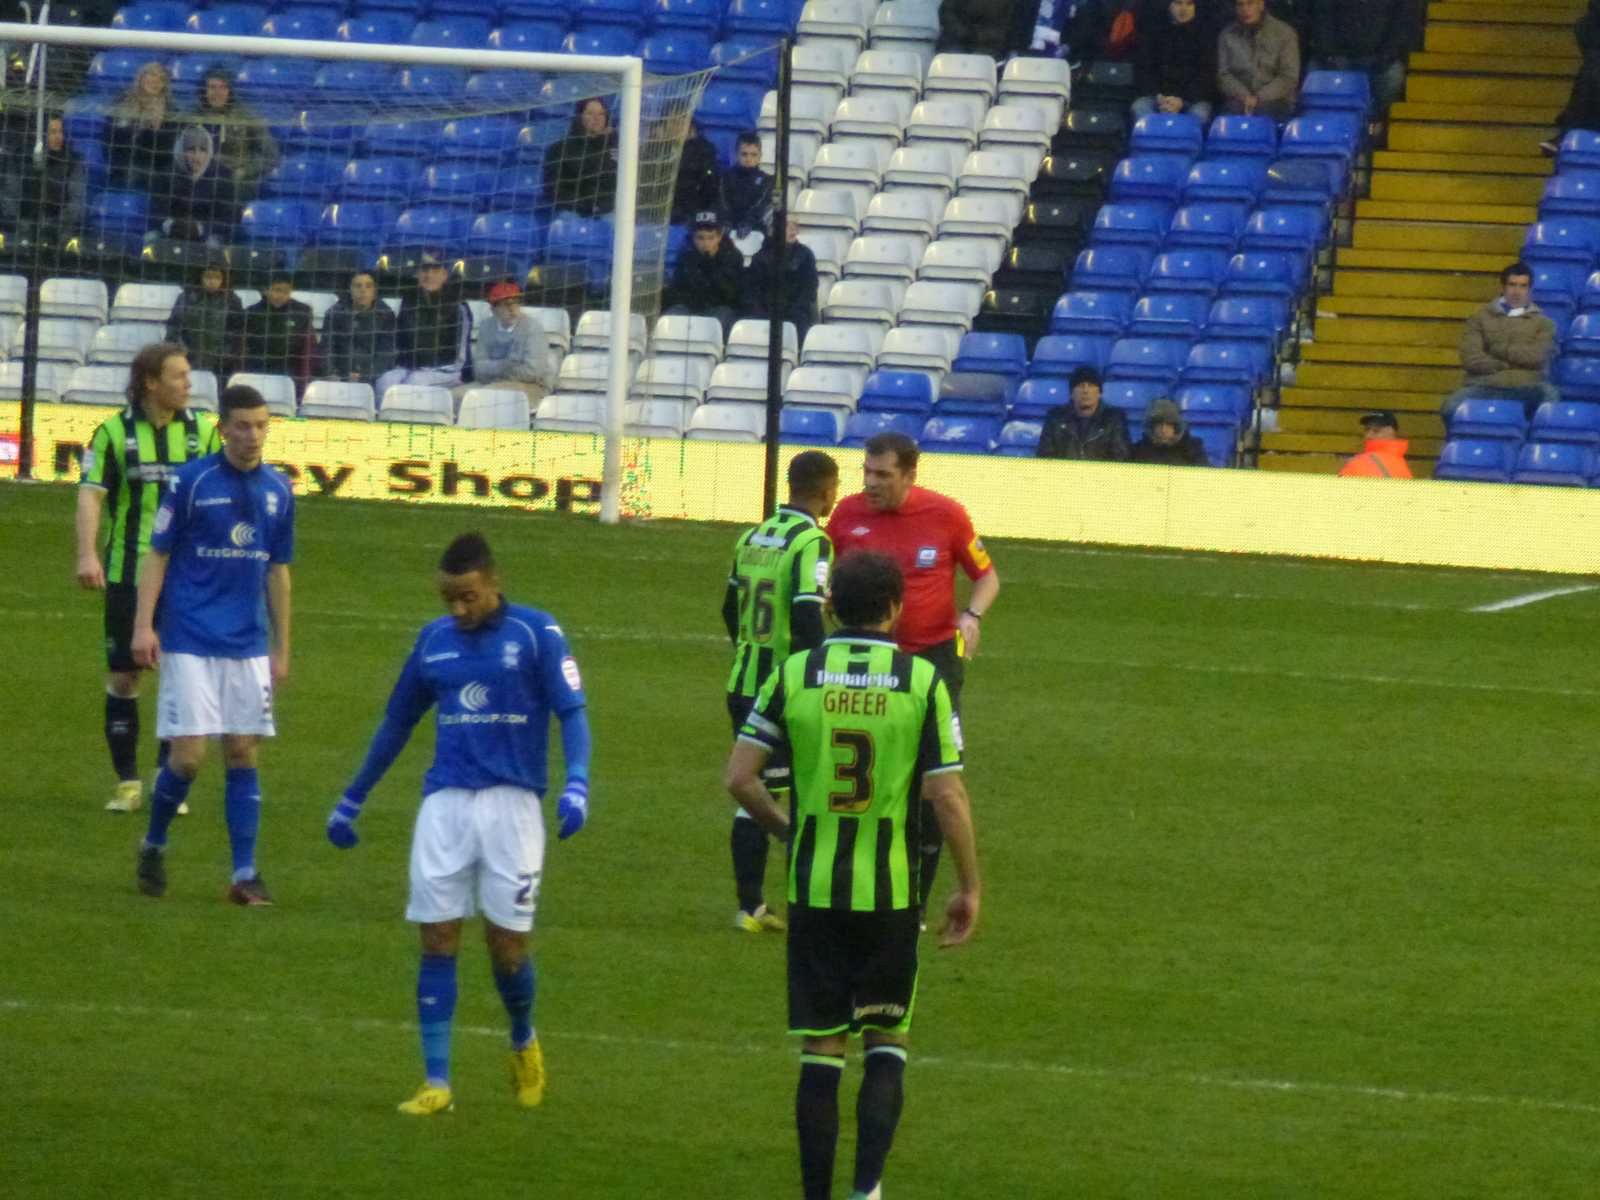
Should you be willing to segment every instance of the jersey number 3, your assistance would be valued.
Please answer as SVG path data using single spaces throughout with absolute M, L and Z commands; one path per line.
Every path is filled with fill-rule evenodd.
M 861 730 L 835 729 L 832 733 L 831 743 L 835 749 L 844 751 L 848 757 L 834 763 L 834 776 L 837 786 L 830 791 L 830 811 L 837 813 L 858 814 L 865 811 L 872 802 L 872 774 L 874 762 L 874 744 L 870 733 Z

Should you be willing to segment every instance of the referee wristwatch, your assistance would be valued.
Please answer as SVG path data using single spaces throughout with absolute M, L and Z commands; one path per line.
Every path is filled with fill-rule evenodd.
M 963 610 L 964 615 L 968 615 L 981 622 L 983 618 L 983 614 L 976 611 L 969 607 L 968 607 Z

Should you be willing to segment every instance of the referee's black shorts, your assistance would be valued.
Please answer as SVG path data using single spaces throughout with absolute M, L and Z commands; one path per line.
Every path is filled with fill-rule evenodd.
M 789 1029 L 792 1034 L 818 1037 L 874 1029 L 898 1034 L 910 1030 L 918 975 L 919 909 L 913 908 L 880 912 L 858 912 L 791 905 L 788 910 L 787 954 L 789 998 Z
M 143 669 L 134 661 L 132 651 L 133 629 L 137 605 L 137 585 L 125 583 L 109 583 L 105 589 L 104 604 L 104 626 L 107 667 L 110 672 L 135 672 Z
M 786 743 L 774 750 L 761 774 L 769 786 L 788 786 L 790 779 L 790 768 L 789 749 Z M 755 697 L 730 693 L 726 695 L 727 708 L 730 716 L 733 736 L 737 738 L 754 705 Z
M 965 666 L 964 659 L 958 650 L 956 637 L 916 652 L 916 657 L 921 657 L 935 665 L 944 679 L 951 696 L 952 706 L 959 717 L 960 705 Z

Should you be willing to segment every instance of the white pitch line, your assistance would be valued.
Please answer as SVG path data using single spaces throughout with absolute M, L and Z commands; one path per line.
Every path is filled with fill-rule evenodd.
M 1528 593 L 1503 600 L 1479 605 L 1468 609 L 1472 613 L 1492 613 L 1509 610 L 1554 598 L 1597 590 L 1600 585 L 1589 584 L 1571 586 Z
M 1600 1117 L 1600 1104 L 1539 1097 L 1410 1089 L 1383 1086 L 1235 1077 L 1198 1072 L 1155 1072 L 1054 1063 L 970 1060 L 917 1052 L 911 1060 L 920 1067 L 956 1071 L 1089 1079 L 1160 1086 L 1179 1086 L 1449 1105 L 1521 1109 Z M 376 1018 L 331 1019 L 305 1014 L 271 1014 L 86 1003 L 43 1003 L 17 998 L 0 998 L 0 1014 L 8 1012 L 86 1016 L 119 1016 L 205 1023 L 212 1028 L 228 1020 L 247 1025 L 296 1024 L 413 1034 L 414 1024 Z M 646 1037 L 584 1031 L 545 1031 L 540 1034 L 543 1039 L 655 1049 L 674 1053 L 717 1054 L 745 1057 L 793 1057 L 793 1043 L 756 1044 L 744 1042 Z M 462 1024 L 455 1027 L 462 1035 L 500 1040 L 508 1037 L 505 1028 Z

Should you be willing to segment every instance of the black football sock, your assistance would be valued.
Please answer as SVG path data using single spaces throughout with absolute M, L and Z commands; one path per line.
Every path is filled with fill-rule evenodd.
M 137 751 L 141 724 L 137 697 L 120 697 L 107 693 L 105 704 L 105 736 L 113 767 L 118 779 L 125 782 L 138 780 Z
M 829 1200 L 830 1196 L 839 1125 L 838 1090 L 845 1059 L 807 1053 L 801 1055 L 801 1067 L 796 1095 L 796 1123 L 799 1141 L 802 1181 L 805 1200 Z
M 864 1062 L 864 1074 L 857 1100 L 857 1144 L 853 1186 L 857 1192 L 870 1193 L 880 1182 L 903 1105 L 903 1079 L 907 1052 L 900 1046 L 880 1045 L 867 1050 Z
M 763 902 L 763 890 L 768 854 L 768 836 L 756 821 L 745 817 L 735 817 L 732 823 L 730 842 L 733 869 L 739 907 L 743 912 L 753 914 Z

